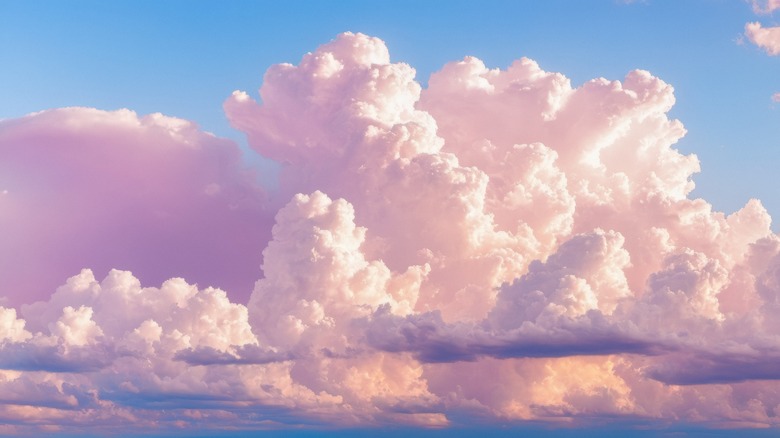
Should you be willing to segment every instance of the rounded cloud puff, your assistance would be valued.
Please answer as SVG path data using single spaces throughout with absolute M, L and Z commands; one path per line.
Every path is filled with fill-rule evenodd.
M 745 25 L 745 34 L 752 43 L 764 50 L 771 56 L 780 55 L 780 26 L 776 27 L 764 27 L 758 22 L 750 22 Z

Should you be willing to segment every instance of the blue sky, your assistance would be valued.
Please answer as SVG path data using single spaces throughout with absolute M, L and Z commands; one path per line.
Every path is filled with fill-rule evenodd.
M 740 43 L 745 22 L 759 20 L 768 25 L 778 21 L 771 16 L 757 17 L 745 0 L 651 0 L 628 3 L 614 0 L 566 1 L 336 1 L 111 1 L 0 1 L 0 118 L 10 118 L 52 107 L 89 106 L 104 109 L 130 108 L 141 114 L 160 112 L 195 121 L 208 131 L 243 142 L 243 136 L 229 127 L 220 105 L 233 90 L 257 90 L 266 67 L 279 62 L 297 63 L 302 55 L 347 30 L 381 37 L 387 44 L 394 60 L 412 64 L 421 83 L 446 63 L 472 54 L 491 67 L 504 68 L 523 55 L 537 61 L 546 70 L 564 73 L 576 85 L 593 78 L 621 79 L 630 69 L 646 69 L 675 87 L 677 102 L 670 115 L 681 120 L 689 131 L 678 148 L 699 155 L 702 165 L 694 194 L 710 201 L 716 209 L 731 213 L 752 197 L 760 198 L 773 216 L 780 216 L 780 197 L 774 189 L 774 169 L 780 161 L 780 104 L 773 103 L 769 97 L 780 89 L 780 62 L 748 43 Z

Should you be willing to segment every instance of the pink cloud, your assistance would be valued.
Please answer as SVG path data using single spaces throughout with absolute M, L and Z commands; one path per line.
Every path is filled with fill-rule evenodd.
M 751 42 L 766 51 L 770 55 L 774 56 L 780 54 L 780 27 L 764 27 L 757 22 L 746 23 L 745 30 L 745 34 Z
M 780 0 L 752 0 L 753 11 L 758 14 L 770 14 L 775 10 L 780 9 Z
M 778 93 L 774 93 L 771 98 L 773 102 L 780 102 L 780 92 Z
M 738 326 L 751 319 L 727 273 L 733 269 L 755 279 L 744 264 L 752 242 L 770 235 L 768 214 L 756 200 L 729 217 L 713 211 L 705 201 L 688 199 L 692 175 L 700 169 L 695 156 L 684 156 L 671 147 L 685 132 L 680 123 L 665 116 L 674 103 L 673 88 L 645 71 L 630 72 L 623 82 L 596 79 L 575 90 L 563 75 L 545 72 L 532 60 L 519 60 L 505 71 L 489 70 L 475 57 L 447 65 L 430 79 L 428 89 L 420 90 L 404 64 L 388 64 L 384 48 L 377 40 L 349 33 L 309 55 L 297 66 L 286 65 L 270 70 L 260 91 L 262 105 L 238 91 L 224 105 L 233 125 L 248 133 L 251 145 L 263 154 L 284 162 L 283 185 L 291 192 L 317 190 L 345 198 L 354 208 L 355 221 L 366 228 L 364 248 L 396 270 L 425 262 L 430 270 L 421 283 L 413 314 L 391 316 L 392 304 L 384 304 L 372 315 L 360 317 L 370 345 L 389 353 L 410 352 L 423 363 L 475 361 L 477 370 L 486 357 L 523 358 L 626 353 L 651 355 L 628 374 L 637 384 L 615 374 L 602 381 L 624 395 L 635 385 L 651 385 L 638 371 L 661 352 L 729 338 L 728 330 L 713 330 L 713 325 Z M 546 404 L 555 411 L 553 399 L 514 399 L 515 413 L 490 403 L 493 390 L 476 387 L 469 397 L 486 400 L 485 408 L 533 419 L 529 404 Z M 599 401 L 611 412 L 650 402 L 635 394 L 633 400 Z M 305 130 L 285 115 L 289 108 L 305 111 L 312 125 Z M 690 339 L 665 334 L 662 327 L 696 334 Z M 575 409 L 588 412 L 595 400 L 585 396 Z M 549 371 L 570 365 L 550 359 L 542 361 Z M 355 54 L 342 50 L 345 45 L 359 48 Z M 432 374 L 424 373 L 433 389 Z
M 157 114 L 140 117 L 128 110 L 109 112 L 83 108 L 66 108 L 46 111 L 0 122 L 0 210 L 0 231 L 6 250 L 0 254 L 0 287 L 13 305 L 46 298 L 62 280 L 86 266 L 103 273 L 114 267 L 130 269 L 146 281 L 158 283 L 177 275 L 203 284 L 230 288 L 238 299 L 246 299 L 259 272 L 260 250 L 268 239 L 267 224 L 272 216 L 261 209 L 265 193 L 255 185 L 253 174 L 242 168 L 239 150 L 235 144 L 201 131 L 190 122 Z
M 0 221 L 21 259 L 36 272 L 71 277 L 52 294 L 30 296 L 20 310 L 0 307 L 0 417 L 14 433 L 39 432 L 38 424 L 55 424 L 67 431 L 132 431 L 174 423 L 200 430 L 276 428 L 283 424 L 345 426 L 407 425 L 441 427 L 477 418 L 491 423 L 529 421 L 585 425 L 613 419 L 779 427 L 780 380 L 771 363 L 779 355 L 780 240 L 770 231 L 770 217 L 757 199 L 729 216 L 714 210 L 706 200 L 689 198 L 699 161 L 674 149 L 686 129 L 667 115 L 674 104 L 674 88 L 645 70 L 630 71 L 622 81 L 597 78 L 575 88 L 563 74 L 545 71 L 533 60 L 522 58 L 504 70 L 490 68 L 473 56 L 446 65 L 421 89 L 409 64 L 393 63 L 382 40 L 348 32 L 303 57 L 300 63 L 273 66 L 266 73 L 258 101 L 238 90 L 223 104 L 231 124 L 247 134 L 252 149 L 282 164 L 279 188 L 268 200 L 241 166 L 236 145 L 201 132 L 189 122 L 162 116 L 80 109 L 54 110 L 0 123 L 1 178 Z M 6 268 L 19 291 L 36 277 Z M 248 278 L 256 281 L 246 305 L 238 302 Z M 53 254 L 50 262 L 27 264 L 46 248 Z

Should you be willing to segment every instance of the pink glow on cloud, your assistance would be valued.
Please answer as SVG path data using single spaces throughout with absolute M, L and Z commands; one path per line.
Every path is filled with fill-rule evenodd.
M 238 90 L 224 102 L 225 114 L 256 151 L 282 164 L 279 190 L 268 199 L 241 167 L 236 146 L 178 119 L 85 109 L 60 109 L 0 122 L 0 163 L 12 163 L 0 173 L 0 224 L 19 254 L 18 264 L 40 269 L 45 280 L 5 267 L 11 298 L 27 305 L 0 307 L 0 419 L 11 433 L 40 430 L 38 425 L 56 425 L 61 431 L 130 431 L 180 422 L 194 428 L 266 428 L 288 424 L 448 426 L 476 417 L 493 423 L 529 420 L 576 425 L 616 418 L 700 423 L 707 426 L 780 427 L 780 373 L 775 366 L 780 355 L 780 239 L 770 231 L 771 218 L 757 199 L 730 215 L 714 211 L 706 200 L 689 198 L 699 160 L 673 148 L 686 129 L 667 115 L 675 102 L 673 87 L 644 70 L 630 71 L 622 81 L 596 78 L 575 89 L 563 74 L 545 71 L 533 60 L 522 58 L 505 70 L 491 69 L 473 56 L 447 64 L 421 89 L 410 65 L 391 62 L 387 46 L 377 38 L 347 32 L 303 57 L 299 65 L 275 65 L 266 72 L 258 101 Z M 73 275 L 53 293 L 18 299 L 15 290 L 36 290 L 54 277 Z M 255 284 L 247 305 L 236 302 L 246 269 L 255 264 Z M 29 264 L 45 247 L 52 251 L 52 260 Z M 272 231 L 265 211 L 276 212 Z M 109 270 L 108 262 L 133 271 Z
M 261 211 L 265 193 L 254 184 L 254 176 L 241 168 L 239 149 L 233 143 L 203 132 L 190 122 L 157 114 L 140 117 L 128 110 L 108 112 L 84 108 L 64 108 L 40 112 L 19 119 L 0 121 L 0 187 L 4 193 L 0 199 L 0 233 L 6 249 L 0 255 L 0 287 L 15 305 L 47 298 L 63 280 L 87 265 L 104 275 L 111 268 L 131 269 L 145 281 L 158 284 L 171 276 L 184 276 L 205 286 L 212 285 L 228 288 L 247 298 L 261 261 L 260 251 L 270 235 L 263 224 L 269 224 L 273 215 Z
M 769 14 L 776 10 L 780 9 L 780 0 L 752 0 L 753 11 L 758 14 Z
M 745 34 L 751 42 L 766 51 L 771 56 L 780 55 L 780 27 L 764 27 L 757 22 L 746 23 L 745 30 Z

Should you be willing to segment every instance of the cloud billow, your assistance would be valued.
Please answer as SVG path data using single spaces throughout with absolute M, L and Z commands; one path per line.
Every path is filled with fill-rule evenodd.
M 622 81 L 597 78 L 575 88 L 563 74 L 544 71 L 535 61 L 523 57 L 504 70 L 492 69 L 473 56 L 446 65 L 421 88 L 410 65 L 392 62 L 385 43 L 367 35 L 344 33 L 293 64 L 274 65 L 266 72 L 258 101 L 238 90 L 223 103 L 230 124 L 247 134 L 250 147 L 281 165 L 279 188 L 265 191 L 242 165 L 235 145 L 180 119 L 78 108 L 52 110 L 0 123 L 0 158 L 28 171 L 0 175 L 0 223 L 28 259 L 47 242 L 58 255 L 72 250 L 74 263 L 102 265 L 71 277 L 52 294 L 0 307 L 0 395 L 0 433 L 14 433 L 54 424 L 64 432 L 184 426 L 249 430 L 295 426 L 453 426 L 468 415 L 492 422 L 584 422 L 614 418 L 778 427 L 779 385 L 771 364 L 779 354 L 780 240 L 770 229 L 771 218 L 757 199 L 729 216 L 713 210 L 707 200 L 690 198 L 699 159 L 673 148 L 686 129 L 667 115 L 674 104 L 673 87 L 645 70 L 630 71 Z M 36 280 L 20 270 L 4 288 L 27 290 Z M 253 287 L 251 293 L 231 290 L 234 274 Z M 104 263 L 118 263 L 134 270 L 108 270 Z M 256 266 L 251 282 L 246 281 L 248 266 Z

